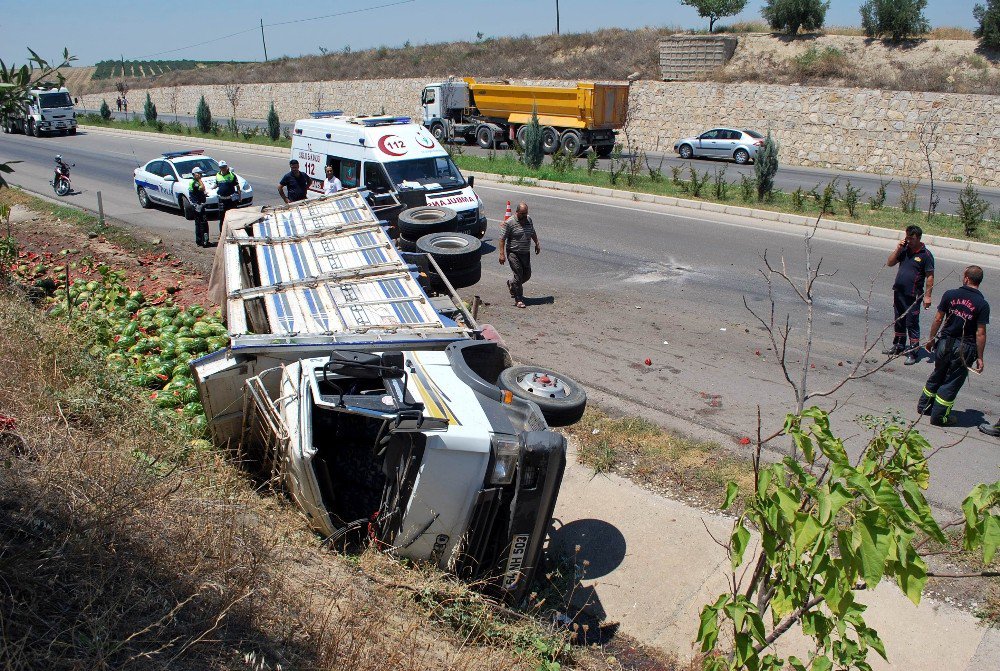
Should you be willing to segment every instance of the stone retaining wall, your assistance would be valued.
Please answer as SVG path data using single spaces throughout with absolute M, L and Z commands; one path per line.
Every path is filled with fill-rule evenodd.
M 633 84 L 630 99 L 630 138 L 650 151 L 672 152 L 674 140 L 720 125 L 758 129 L 763 132 L 770 128 L 781 145 L 780 156 L 783 164 L 879 173 L 895 178 L 926 179 L 927 169 L 919 135 L 928 123 L 939 124 L 939 139 L 932 156 L 936 179 L 972 181 L 976 185 L 1000 186 L 1000 173 L 997 169 L 1000 144 L 1000 97 L 938 93 L 751 84 L 640 81 Z M 237 113 L 238 118 L 265 118 L 272 100 L 282 121 L 300 118 L 317 109 L 341 109 L 348 114 L 391 114 L 420 116 L 420 91 L 431 78 L 367 81 L 343 81 L 245 85 Z M 222 85 L 149 89 L 161 119 L 168 120 L 174 112 L 193 116 L 200 96 L 204 95 L 215 117 L 223 122 L 232 113 Z M 80 105 L 96 109 L 104 98 L 113 106 L 115 93 L 82 95 Z M 147 90 L 133 90 L 129 95 L 132 110 L 141 112 Z M 534 81 L 522 83 L 553 84 L 559 83 Z

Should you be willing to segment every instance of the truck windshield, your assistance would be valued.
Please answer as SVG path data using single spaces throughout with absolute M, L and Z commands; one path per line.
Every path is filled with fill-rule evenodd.
M 41 108 L 55 108 L 72 107 L 73 104 L 68 93 L 64 92 L 41 93 L 38 95 Z
M 399 189 L 409 189 L 428 188 L 433 189 L 437 187 L 448 188 L 464 185 L 465 179 L 448 155 L 435 157 L 389 162 L 384 164 L 389 176 L 393 183 Z

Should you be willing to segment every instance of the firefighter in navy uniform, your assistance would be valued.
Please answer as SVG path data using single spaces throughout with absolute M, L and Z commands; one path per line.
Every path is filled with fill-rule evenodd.
M 194 167 L 192 171 L 192 181 L 189 188 L 189 196 L 190 202 L 195 213 L 195 229 L 196 243 L 198 246 L 207 247 L 209 243 L 209 236 L 207 218 L 207 214 L 205 207 L 207 196 L 206 187 L 202 178 L 202 171 L 200 167 Z
M 984 275 L 981 267 L 973 265 L 966 268 L 963 275 L 963 286 L 943 293 L 936 315 L 931 327 L 926 348 L 936 354 L 934 371 L 927 381 L 918 404 L 918 413 L 931 415 L 930 423 L 941 427 L 955 423 L 950 413 L 958 393 L 967 378 L 970 366 L 981 374 L 984 368 L 984 355 L 986 340 L 986 326 L 989 322 L 990 306 L 978 288 Z M 940 327 L 941 337 L 934 341 Z
M 235 173 L 231 171 L 226 161 L 219 161 L 219 171 L 216 176 L 216 181 L 217 193 L 219 198 L 220 208 L 219 228 L 221 233 L 226 212 L 231 209 L 237 207 L 242 195 L 238 179 Z
M 918 226 L 912 225 L 907 227 L 904 238 L 889 256 L 887 262 L 888 267 L 899 266 L 893 287 L 894 305 L 894 339 L 892 347 L 884 351 L 885 354 L 896 355 L 906 352 L 907 356 L 904 365 L 917 364 L 920 341 L 920 330 L 919 326 L 920 310 L 919 302 L 922 296 L 924 309 L 930 309 L 932 290 L 934 279 L 934 257 L 921 241 L 922 229 Z

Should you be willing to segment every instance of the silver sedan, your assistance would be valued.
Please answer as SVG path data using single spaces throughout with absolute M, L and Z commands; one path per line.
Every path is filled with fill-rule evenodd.
M 715 128 L 700 135 L 679 140 L 674 145 L 675 152 L 685 159 L 696 158 L 717 158 L 730 159 L 739 164 L 745 164 L 755 159 L 758 151 L 765 141 L 764 136 L 754 130 L 738 130 L 726 128 Z

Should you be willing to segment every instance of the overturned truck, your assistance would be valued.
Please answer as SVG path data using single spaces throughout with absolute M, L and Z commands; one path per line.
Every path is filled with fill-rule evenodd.
M 539 564 L 565 465 L 566 439 L 549 427 L 577 422 L 587 399 L 577 382 L 545 369 L 514 365 L 492 328 L 480 327 L 457 295 L 433 255 L 400 253 L 362 193 L 355 190 L 270 210 L 229 212 L 211 283 L 224 304 L 230 339 L 229 347 L 191 362 L 215 444 L 237 452 L 276 479 L 302 509 L 314 529 L 333 543 L 352 536 L 412 559 L 429 560 L 514 602 L 523 598 Z

